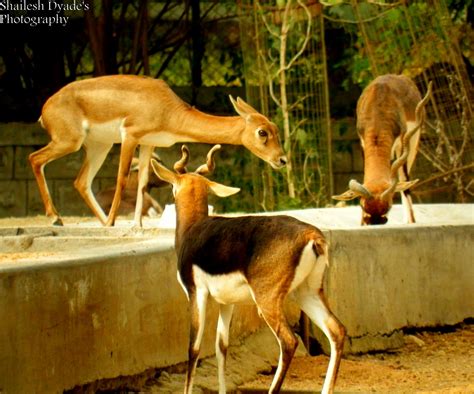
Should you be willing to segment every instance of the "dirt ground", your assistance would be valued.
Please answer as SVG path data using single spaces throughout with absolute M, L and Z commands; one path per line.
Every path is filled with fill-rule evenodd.
M 414 332 L 405 334 L 405 346 L 394 351 L 371 354 L 345 356 L 342 362 L 336 387 L 336 393 L 474 393 L 474 322 L 469 322 L 454 328 Z M 294 358 L 281 392 L 301 393 L 320 392 L 328 362 L 328 356 L 304 356 L 300 355 Z M 259 393 L 266 392 L 270 385 L 276 365 L 276 359 L 265 370 L 249 381 L 230 388 L 232 393 Z M 215 364 L 210 359 L 202 361 L 196 375 L 195 392 L 207 394 L 216 392 Z M 184 374 L 164 374 L 158 381 L 150 382 L 145 390 L 149 392 L 166 393 L 182 392 L 184 381 Z M 245 354 L 244 357 L 238 357 L 241 372 L 254 362 Z M 232 380 L 234 371 L 227 371 L 228 380 Z M 176 383 L 172 386 L 165 385 L 162 380 Z M 236 349 L 231 349 L 235 356 Z M 231 365 L 230 369 L 236 368 Z

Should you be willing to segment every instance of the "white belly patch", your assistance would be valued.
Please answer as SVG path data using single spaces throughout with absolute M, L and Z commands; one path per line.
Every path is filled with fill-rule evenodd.
M 125 119 L 116 119 L 111 121 L 100 123 L 92 123 L 85 119 L 82 124 L 83 128 L 87 133 L 87 138 L 94 141 L 108 143 L 121 143 L 121 128 Z
M 210 294 L 218 303 L 225 304 L 242 304 L 253 303 L 250 287 L 244 275 L 238 272 L 219 275 L 211 275 L 205 272 L 197 266 L 193 266 L 193 274 L 195 283 L 197 287 L 203 287 L 207 288 Z
M 165 131 L 160 131 L 158 132 L 150 133 L 140 138 L 139 142 L 140 144 L 156 146 L 157 147 L 169 147 L 179 142 L 200 142 L 195 140 L 188 137 L 183 136 L 179 134 Z

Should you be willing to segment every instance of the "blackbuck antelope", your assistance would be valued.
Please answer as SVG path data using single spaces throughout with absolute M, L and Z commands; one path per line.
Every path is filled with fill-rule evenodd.
M 349 190 L 342 194 L 332 197 L 337 200 L 350 200 L 360 197 L 360 202 L 362 209 L 362 225 L 385 224 L 387 221 L 387 215 L 392 206 L 394 193 L 400 192 L 404 209 L 405 221 L 410 224 L 415 222 L 411 197 L 408 190 L 419 180 L 409 181 L 409 174 L 415 159 L 425 114 L 424 109 L 431 93 L 431 82 L 423 100 L 416 86 L 409 78 L 402 75 L 388 75 L 379 76 L 366 87 L 357 103 L 357 128 L 364 154 L 364 183 L 360 184 L 355 180 L 349 181 Z M 393 156 L 395 160 L 391 163 Z
M 226 186 L 209 180 L 203 176 L 210 173 L 214 167 L 213 153 L 221 147 L 217 145 L 209 152 L 206 164 L 200 167 L 193 173 L 186 173 L 184 169 L 188 156 L 187 149 L 183 146 L 183 158 L 175 166 L 176 174 L 152 159 L 152 166 L 158 177 L 173 185 L 177 215 L 177 223 L 175 243 L 178 259 L 178 279 L 190 301 L 191 309 L 191 322 L 188 367 L 184 393 L 191 393 L 204 328 L 207 300 L 209 295 L 219 303 L 219 315 L 216 340 L 216 354 L 218 362 L 219 394 L 226 392 L 224 367 L 229 339 L 229 327 L 234 305 L 240 303 L 255 303 L 259 312 L 277 339 L 280 346 L 279 363 L 269 393 L 279 392 L 298 343 L 285 318 L 283 307 L 286 298 L 291 293 L 302 309 L 329 339 L 331 350 L 330 360 L 322 391 L 327 394 L 333 392 L 344 344 L 345 329 L 329 309 L 323 293 L 323 278 L 328 261 L 328 245 L 322 233 L 315 227 L 288 216 L 248 216 L 229 218 L 208 215 L 208 193 L 212 192 L 221 198 L 236 194 L 240 189 Z
M 116 75 L 71 82 L 49 98 L 43 107 L 40 122 L 50 135 L 51 141 L 48 145 L 33 153 L 29 157 L 46 211 L 46 215 L 52 218 L 53 224 L 62 225 L 62 220 L 53 204 L 44 175 L 44 165 L 84 147 L 85 157 L 82 167 L 74 183 L 76 188 L 98 219 L 107 226 L 114 225 L 122 193 L 135 149 L 139 144 L 139 183 L 134 222 L 140 227 L 143 201 L 143 191 L 147 182 L 149 164 L 154 147 L 168 147 L 178 142 L 197 142 L 213 144 L 218 143 L 244 146 L 257 156 L 271 164 L 275 169 L 284 166 L 287 160 L 282 149 L 276 125 L 241 99 L 229 97 L 239 116 L 215 116 L 203 113 L 183 102 L 164 81 L 145 77 L 129 75 Z M 114 143 L 121 143 L 120 159 L 115 194 L 108 217 L 102 210 L 91 190 L 92 181 Z

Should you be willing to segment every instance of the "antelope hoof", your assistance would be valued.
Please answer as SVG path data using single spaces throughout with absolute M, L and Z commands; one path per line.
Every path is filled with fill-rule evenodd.
M 110 227 L 114 226 L 115 222 L 115 220 L 108 220 L 104 223 L 104 227 Z
M 52 224 L 54 226 L 64 226 L 62 219 L 58 216 L 57 216 L 53 219 Z

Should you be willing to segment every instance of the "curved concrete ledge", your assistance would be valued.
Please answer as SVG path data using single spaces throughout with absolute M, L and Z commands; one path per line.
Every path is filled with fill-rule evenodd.
M 5 245 L 11 245 L 18 233 L 28 241 L 17 243 L 18 253 L 34 252 L 32 256 L 18 259 L 0 258 L 0 393 L 57 392 L 100 379 L 137 374 L 149 368 L 160 368 L 187 360 L 188 325 L 187 301 L 176 279 L 176 258 L 173 248 L 174 232 L 153 228 L 137 231 L 123 227 L 105 229 L 84 224 L 77 227 L 4 228 L 0 228 L 0 257 L 7 255 Z M 435 223 L 420 223 L 408 226 L 396 224 L 388 226 L 362 228 L 343 220 L 344 215 L 358 221 L 359 209 L 291 211 L 287 213 L 322 227 L 330 242 L 330 264 L 326 280 L 328 302 L 348 331 L 348 350 L 358 352 L 397 346 L 401 328 L 454 324 L 474 316 L 474 258 L 473 253 L 474 229 L 472 205 L 462 206 L 443 206 L 443 219 Z M 262 326 L 254 307 L 238 307 L 232 325 L 232 338 L 245 335 Z M 203 355 L 212 355 L 217 308 L 211 304 L 208 313 L 209 321 L 203 343 Z M 449 212 L 464 212 L 457 224 L 449 220 Z M 424 207 L 425 217 L 440 218 L 428 208 Z M 336 224 L 331 226 L 331 217 Z
M 159 368 L 179 363 L 187 360 L 188 322 L 187 300 L 176 279 L 176 262 L 173 242 L 174 236 L 166 234 L 157 239 L 122 243 L 105 247 L 81 248 L 68 254 L 60 253 L 50 256 L 39 255 L 37 259 L 0 264 L 0 350 L 0 392 L 10 393 L 57 392 L 100 379 L 140 373 L 149 368 Z M 236 311 L 233 335 L 237 336 L 254 331 L 262 324 L 252 307 L 240 307 Z M 208 316 L 210 322 L 203 341 L 203 356 L 213 355 L 217 308 L 210 304 Z

